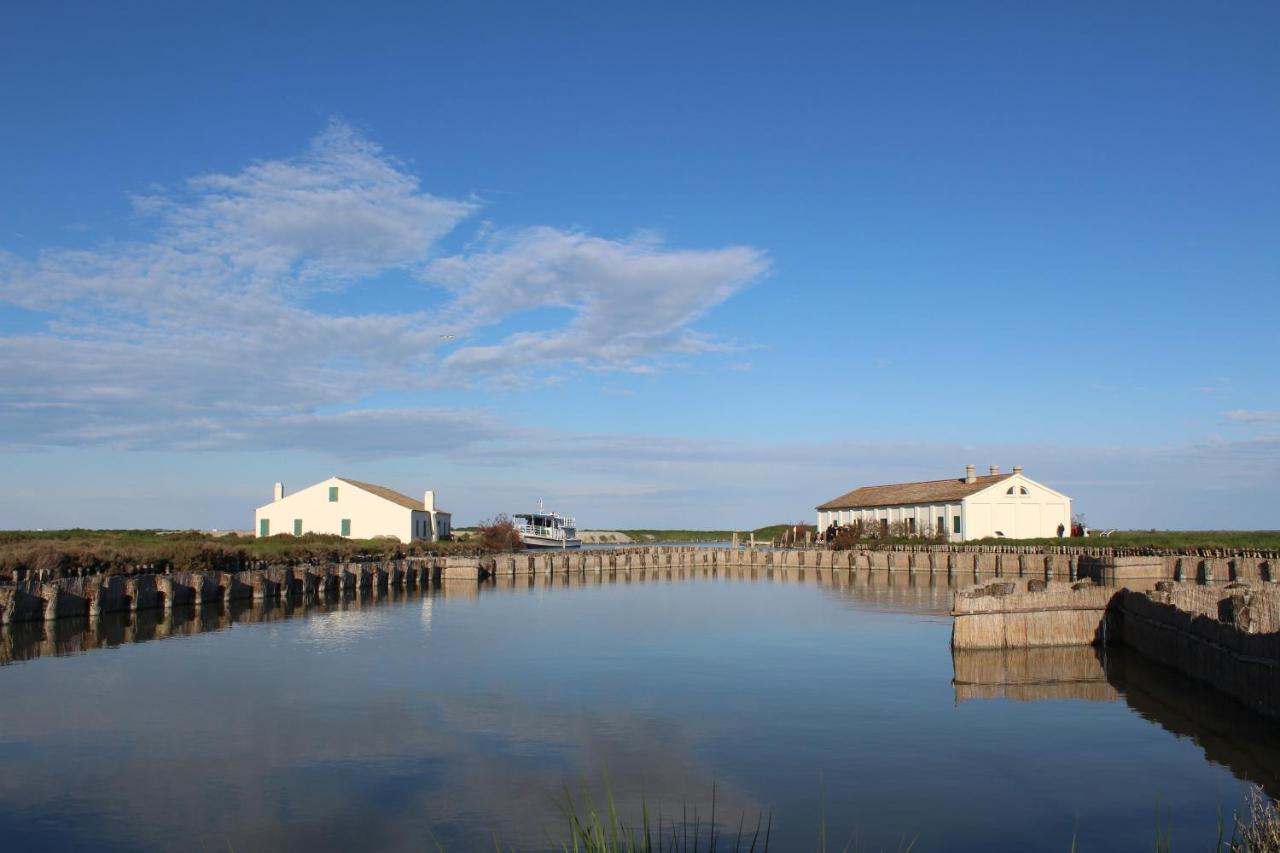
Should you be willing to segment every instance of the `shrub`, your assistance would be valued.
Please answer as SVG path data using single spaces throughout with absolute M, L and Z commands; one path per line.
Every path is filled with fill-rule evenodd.
M 500 514 L 491 520 L 485 520 L 480 522 L 475 529 L 474 536 L 481 550 L 490 553 L 502 553 L 523 550 L 524 546 L 516 526 L 512 520 L 505 514 Z

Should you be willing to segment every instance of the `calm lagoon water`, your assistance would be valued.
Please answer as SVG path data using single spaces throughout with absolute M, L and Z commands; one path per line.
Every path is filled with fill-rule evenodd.
M 0 634 L 0 753 L 0 827 L 9 850 L 435 850 L 494 849 L 494 839 L 520 850 L 559 848 L 566 792 L 600 791 L 605 773 L 623 812 L 709 813 L 714 784 L 717 817 L 732 836 L 740 816 L 772 815 L 772 850 L 812 849 L 823 821 L 837 851 L 854 832 L 864 850 L 895 849 L 902 838 L 917 837 L 917 850 L 1068 850 L 1075 830 L 1082 850 L 1149 849 L 1159 809 L 1171 824 L 1176 848 L 1202 849 L 1213 843 L 1219 804 L 1230 814 L 1249 780 L 1280 792 L 1280 729 L 1187 680 L 1130 655 L 1081 649 L 1029 655 L 951 655 L 946 579 L 861 573 L 850 583 L 714 577 L 697 570 L 686 576 L 636 572 L 627 580 L 521 579 L 503 584 L 454 586 L 302 607 L 213 608 L 84 624 L 25 626 Z

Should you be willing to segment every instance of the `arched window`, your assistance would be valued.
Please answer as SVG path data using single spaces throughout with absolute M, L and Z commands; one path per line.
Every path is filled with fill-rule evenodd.
M 1025 486 L 1021 486 L 1020 488 L 1019 486 L 1019 493 L 1022 495 L 1027 495 L 1030 493 L 1029 492 Z

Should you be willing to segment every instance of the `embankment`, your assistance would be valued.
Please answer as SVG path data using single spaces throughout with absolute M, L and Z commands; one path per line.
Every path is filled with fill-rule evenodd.
M 1046 648 L 1051 646 L 1122 645 L 1237 699 L 1257 712 L 1280 719 L 1280 587 L 1267 583 L 1235 581 L 1219 587 L 1160 580 L 1143 588 L 1096 585 L 1089 579 L 1068 583 L 1028 579 L 1007 579 L 956 592 L 953 601 L 953 650 Z M 1112 579 L 1128 570 L 1122 561 L 1117 565 L 1096 567 L 1102 577 Z
M 898 572 L 944 576 L 961 581 L 991 577 L 1067 581 L 1090 577 L 1105 583 L 1150 584 L 1162 579 L 1271 581 L 1280 573 L 1280 559 L 1271 554 L 1165 555 L 1121 555 L 1102 549 L 1056 548 L 1040 550 L 1008 546 L 929 546 L 844 550 L 788 550 L 641 546 L 597 551 L 535 552 L 483 557 L 429 556 L 292 565 L 259 564 L 241 571 L 154 571 L 143 565 L 123 574 L 76 574 L 57 576 L 51 572 L 18 571 L 15 582 L 0 586 L 0 622 L 7 623 L 231 600 L 259 600 L 291 595 L 431 581 L 538 573 L 597 572 L 657 567 L 741 567 L 757 569 Z

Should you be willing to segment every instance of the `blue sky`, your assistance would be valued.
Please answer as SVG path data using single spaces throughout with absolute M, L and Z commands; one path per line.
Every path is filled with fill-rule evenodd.
M 433 485 L 461 523 L 526 508 L 540 496 L 591 526 L 750 526 L 810 516 L 813 505 L 860 484 L 960 476 L 965 463 L 1013 465 L 1069 494 L 1097 527 L 1277 527 L 1280 399 L 1276 381 L 1280 271 L 1280 10 L 1273 4 L 588 4 L 46 4 L 10 10 L 0 34 L 0 115 L 0 526 L 244 526 L 277 478 L 292 489 L 337 473 L 417 492 Z

